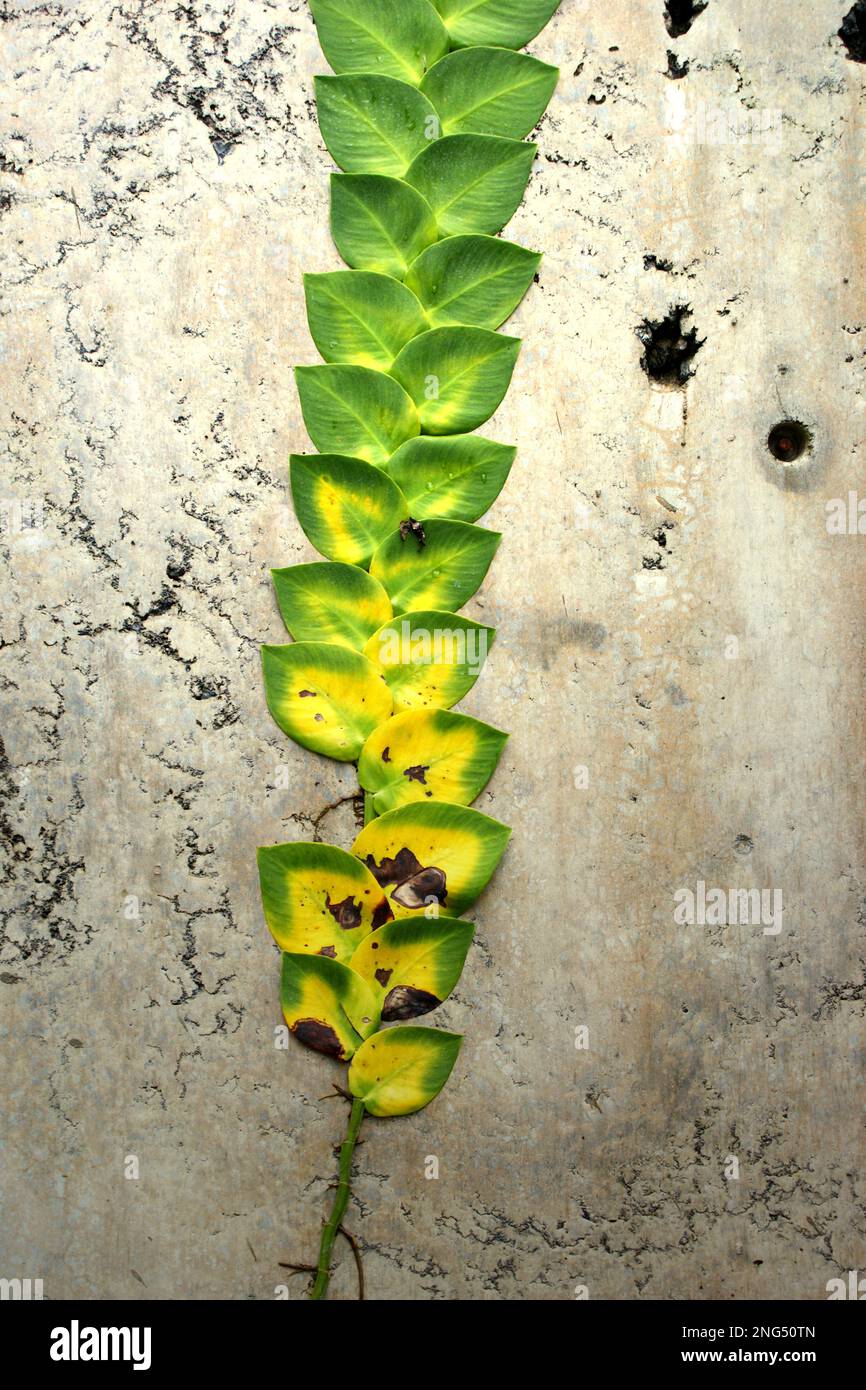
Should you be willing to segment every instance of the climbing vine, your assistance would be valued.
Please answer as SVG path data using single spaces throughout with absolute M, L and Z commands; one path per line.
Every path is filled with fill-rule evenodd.
M 462 918 L 487 884 L 505 849 L 510 829 L 470 807 L 497 765 L 507 734 L 451 709 L 475 683 L 495 633 L 458 614 L 483 582 L 501 536 L 476 524 L 505 484 L 516 450 L 473 433 L 495 412 L 509 386 L 521 341 L 497 331 L 523 298 L 537 270 L 541 256 L 498 236 L 522 200 L 537 147 L 523 139 L 547 109 L 558 70 L 518 51 L 547 24 L 559 0 L 309 0 L 319 39 L 333 74 L 315 79 L 321 136 L 340 171 L 331 175 L 331 233 L 346 269 L 304 276 L 308 322 L 323 363 L 295 369 L 304 422 L 317 454 L 291 456 L 291 491 L 299 524 L 324 560 L 273 571 L 277 600 L 292 642 L 262 649 L 267 706 L 280 729 L 309 750 L 358 765 L 365 823 L 350 852 L 328 844 L 295 842 L 261 848 L 258 855 L 264 915 L 282 954 L 281 1003 L 294 1038 L 349 1065 L 345 1093 L 352 1107 L 331 1212 L 323 1231 L 309 1296 L 326 1296 L 334 1244 L 349 1200 L 354 1149 L 363 1118 L 404 1116 L 425 1107 L 446 1083 L 460 1050 L 460 1035 L 407 1022 L 433 1010 L 453 991 L 475 930 Z

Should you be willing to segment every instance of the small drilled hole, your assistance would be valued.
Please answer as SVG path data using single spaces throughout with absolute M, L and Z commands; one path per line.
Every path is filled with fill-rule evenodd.
M 798 422 L 789 420 L 781 422 L 773 427 L 768 437 L 767 446 L 773 457 L 783 463 L 790 464 L 800 458 L 810 445 L 809 433 L 803 425 Z

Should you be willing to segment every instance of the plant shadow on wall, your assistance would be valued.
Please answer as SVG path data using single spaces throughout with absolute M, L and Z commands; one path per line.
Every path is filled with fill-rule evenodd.
M 299 524 L 325 560 L 273 571 L 277 600 L 292 643 L 262 649 L 268 707 L 281 730 L 309 750 L 358 765 L 365 823 L 350 852 L 327 844 L 295 842 L 258 850 L 264 917 L 282 953 L 281 1010 L 294 1039 L 349 1066 L 346 1085 L 334 1088 L 351 1106 L 334 1196 L 315 1264 L 282 1266 L 311 1274 L 310 1298 L 326 1296 L 337 1234 L 351 1242 L 364 1288 L 358 1244 L 342 1225 L 349 1200 L 354 1152 L 363 1118 L 404 1116 L 424 1108 L 446 1083 L 460 1051 L 460 1035 L 408 1022 L 437 1008 L 460 977 L 475 928 L 461 919 L 493 875 L 511 831 L 470 806 L 497 766 L 507 734 L 451 709 L 476 682 L 494 631 L 458 615 L 486 576 L 501 537 L 476 524 L 506 482 L 516 450 L 472 433 L 493 415 L 508 388 L 521 343 L 496 331 L 519 304 L 537 271 L 541 255 L 498 237 L 523 198 L 537 147 L 523 139 L 546 111 L 558 70 L 518 50 L 539 33 L 557 8 L 557 0 L 310 0 L 319 40 L 333 74 L 315 80 L 321 134 L 340 172 L 331 175 L 331 231 L 347 269 L 304 277 L 309 326 L 324 363 L 295 370 L 304 421 L 318 454 L 291 458 L 291 490 Z

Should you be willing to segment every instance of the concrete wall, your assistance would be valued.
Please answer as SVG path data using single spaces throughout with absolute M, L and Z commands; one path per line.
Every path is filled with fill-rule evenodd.
M 668 37 L 661 0 L 567 1 L 532 51 L 562 67 L 562 84 L 540 129 L 541 156 L 509 236 L 547 253 L 540 279 L 510 326 L 527 340 L 511 392 L 488 432 L 521 448 L 510 482 L 488 519 L 505 537 L 489 580 L 466 612 L 500 628 L 491 661 L 463 708 L 513 732 L 482 808 L 516 829 L 505 863 L 475 913 L 479 937 L 459 988 L 436 1019 L 467 1034 L 453 1082 L 421 1116 L 369 1125 L 349 1224 L 364 1248 L 370 1297 L 570 1300 L 579 1284 L 596 1298 L 824 1298 L 827 1279 L 866 1264 L 861 1103 L 864 999 L 863 720 L 864 536 L 827 533 L 826 502 L 866 488 L 863 455 L 863 68 L 834 37 L 847 6 L 836 0 L 711 0 L 684 37 Z M 306 5 L 293 0 L 8 2 L 0 15 L 3 483 L 2 681 L 8 913 L 0 963 L 10 1117 L 3 1159 L 2 1275 L 43 1277 L 46 1297 L 272 1299 L 281 1261 L 310 1258 L 344 1120 L 342 1101 L 325 1101 L 333 1065 L 298 1048 L 275 1050 L 279 960 L 259 914 L 253 848 L 279 838 L 351 839 L 353 774 L 288 743 L 267 718 L 257 646 L 283 638 L 267 568 L 313 557 L 287 504 L 286 455 L 306 445 L 290 367 L 316 359 L 303 316 L 300 272 L 338 266 L 327 233 L 327 159 L 314 118 L 311 77 L 323 65 Z M 698 884 L 780 890 L 783 924 L 679 925 L 674 894 Z M 655 385 L 641 368 L 637 327 L 687 304 L 700 346 L 684 388 Z M 777 464 L 765 447 L 769 428 L 790 416 L 809 428 L 813 444 L 797 465 Z M 332 1296 L 354 1297 L 354 1269 L 344 1251 Z M 668 49 L 690 64 L 685 77 L 667 77 Z

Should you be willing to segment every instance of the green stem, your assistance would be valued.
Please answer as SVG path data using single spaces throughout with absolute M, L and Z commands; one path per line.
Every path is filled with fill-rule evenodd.
M 326 1295 L 330 1278 L 330 1268 L 333 1246 L 347 1207 L 350 1193 L 353 1157 L 358 1136 L 365 1112 L 363 1100 L 355 1098 L 352 1105 L 347 1134 L 340 1147 L 339 1174 L 334 1202 L 330 1217 L 323 1229 L 315 1282 L 309 1296 L 313 1300 L 322 1300 Z
M 368 825 L 373 819 L 377 818 L 377 813 L 374 808 L 374 794 L 365 791 L 364 798 L 364 826 Z

